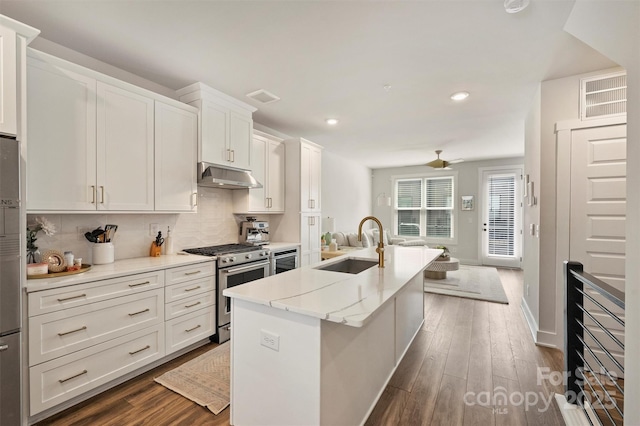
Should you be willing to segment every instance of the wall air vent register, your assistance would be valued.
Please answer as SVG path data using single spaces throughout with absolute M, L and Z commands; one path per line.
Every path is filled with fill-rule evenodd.
M 626 115 L 627 92 L 626 73 L 621 72 L 613 74 L 603 75 L 581 79 L 580 98 L 580 108 L 581 120 L 585 120 L 622 115 Z

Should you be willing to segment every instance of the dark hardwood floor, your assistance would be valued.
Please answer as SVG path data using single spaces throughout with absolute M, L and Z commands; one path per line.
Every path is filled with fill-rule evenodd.
M 367 421 L 367 425 L 564 425 L 552 395 L 564 389 L 540 378 L 540 368 L 548 368 L 549 372 L 562 371 L 562 352 L 534 345 L 520 307 L 522 295 L 522 271 L 500 270 L 500 276 L 509 300 L 507 305 L 425 293 L 425 323 Z M 154 382 L 153 378 L 215 347 L 211 344 L 192 352 L 43 421 L 40 425 L 229 425 L 229 408 L 216 416 L 207 410 Z

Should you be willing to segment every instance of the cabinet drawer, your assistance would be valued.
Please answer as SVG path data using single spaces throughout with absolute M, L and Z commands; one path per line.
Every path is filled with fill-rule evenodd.
M 159 324 L 144 329 L 77 352 L 30 368 L 30 414 L 33 415 L 106 383 L 116 378 L 159 359 L 164 356 L 164 324 Z
M 215 311 L 214 306 L 184 315 L 166 322 L 166 355 L 215 334 Z
M 214 276 L 194 280 L 171 286 L 165 287 L 165 297 L 166 303 L 169 303 L 199 294 L 215 291 L 215 285 Z
M 214 276 L 215 270 L 214 261 L 208 261 L 206 262 L 200 263 L 193 265 L 186 266 L 168 269 L 166 271 L 166 285 L 169 286 L 202 277 L 209 276 Z
M 29 318 L 29 365 L 32 366 L 123 335 L 164 321 L 164 293 L 162 289 L 158 289 L 147 292 L 108 300 Z
M 164 287 L 164 271 L 156 271 L 149 273 L 139 274 L 59 288 L 29 293 L 28 298 L 28 311 L 30 317 L 69 308 L 136 293 Z
M 165 305 L 165 320 L 169 320 L 194 311 L 211 306 L 215 305 L 215 294 L 212 290 L 205 293 L 196 295 Z

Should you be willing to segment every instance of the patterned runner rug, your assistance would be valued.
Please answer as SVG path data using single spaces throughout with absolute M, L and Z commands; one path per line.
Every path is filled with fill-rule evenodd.
M 154 379 L 158 383 L 175 392 L 207 408 L 215 414 L 218 414 L 230 404 L 230 344 L 227 342 L 207 352 Z
M 424 291 L 427 292 L 460 297 L 482 300 L 493 302 L 508 304 L 508 299 L 505 293 L 498 273 L 496 268 L 464 265 L 460 265 L 459 270 L 447 272 L 447 278 L 439 280 L 424 278 Z

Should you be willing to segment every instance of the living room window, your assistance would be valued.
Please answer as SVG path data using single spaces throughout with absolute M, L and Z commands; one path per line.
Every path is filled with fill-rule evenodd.
M 435 241 L 450 240 L 454 238 L 455 211 L 454 206 L 454 187 L 455 175 L 443 176 L 439 173 L 438 176 L 395 178 L 394 216 L 395 220 L 395 234 L 399 236 L 424 238 Z

